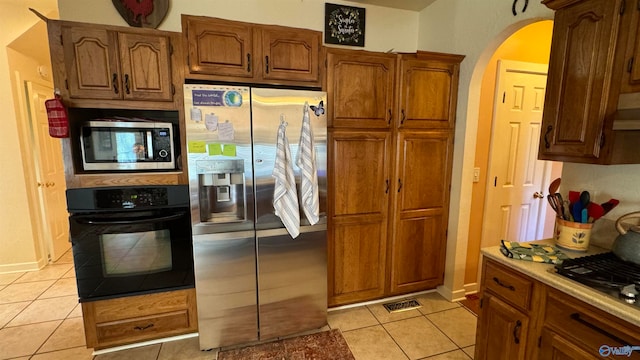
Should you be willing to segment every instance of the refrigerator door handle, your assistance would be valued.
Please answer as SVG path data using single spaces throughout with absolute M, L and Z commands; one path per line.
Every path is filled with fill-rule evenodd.
M 289 234 L 286 228 L 280 228 L 276 229 L 258 230 L 256 233 L 257 237 L 268 237 L 285 235 Z M 300 226 L 300 233 L 316 232 L 321 231 L 327 231 L 327 224 L 317 224 L 310 226 Z
M 242 240 L 255 237 L 255 232 L 251 230 L 252 231 L 245 231 L 225 233 L 218 233 L 198 235 L 194 235 L 193 238 L 194 241 L 202 242 L 217 241 L 238 240 Z

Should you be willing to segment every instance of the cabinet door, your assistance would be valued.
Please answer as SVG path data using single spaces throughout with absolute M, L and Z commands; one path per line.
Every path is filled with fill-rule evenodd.
M 444 267 L 449 197 L 449 188 L 451 173 L 452 137 L 450 131 L 424 131 L 420 132 L 399 132 L 396 146 L 396 175 L 392 180 L 392 187 L 394 211 L 392 250 L 391 289 L 392 293 L 405 293 L 433 288 L 442 283 L 444 276 Z
M 329 305 L 339 305 L 382 297 L 384 293 L 386 266 L 387 211 L 389 191 L 389 165 L 390 135 L 386 132 L 357 132 L 336 130 L 329 133 L 329 165 L 329 189 L 334 189 L 329 195 L 329 209 L 330 217 L 328 273 L 329 277 Z
M 622 33 L 621 38 L 626 38 L 627 44 L 625 55 L 625 71 L 623 74 L 621 86 L 621 93 L 635 93 L 640 92 L 640 11 L 634 10 L 629 11 L 627 17 L 622 19 L 623 23 L 621 29 Z
M 99 99 L 122 99 L 122 92 L 118 57 L 116 44 L 117 40 L 115 33 L 97 27 L 81 26 L 62 26 L 62 33 L 65 64 L 69 95 L 72 98 Z
M 394 87 L 396 55 L 366 53 L 361 51 L 341 51 L 329 49 L 327 56 L 327 86 L 329 115 L 328 122 L 328 127 L 373 128 L 389 128 L 393 117 Z
M 454 128 L 457 86 L 457 65 L 440 62 L 401 58 L 400 63 L 399 105 L 398 127 L 405 128 Z
M 539 360 L 592 360 L 603 359 L 595 354 L 590 354 L 569 340 L 554 332 L 545 327 L 542 330 L 542 334 L 539 353 Z
M 168 37 L 156 35 L 146 35 L 127 33 L 118 33 L 119 52 L 121 61 L 122 90 L 124 99 L 131 100 L 146 100 L 171 101 L 173 92 L 171 79 L 170 54 L 170 41 Z
M 597 162 L 601 154 L 603 126 L 604 120 L 615 107 L 610 100 L 610 86 L 614 65 L 614 52 L 617 40 L 621 0 L 591 0 L 578 2 L 570 6 L 557 10 L 555 16 L 549 70 L 541 134 L 539 158 L 546 160 L 570 160 L 580 162 Z
M 261 29 L 262 63 L 262 78 L 272 80 L 309 81 L 314 82 L 319 80 L 319 53 L 321 41 L 321 32 L 298 29 L 289 29 L 265 27 Z
M 525 346 L 529 325 L 529 318 L 524 314 L 489 293 L 483 295 L 482 309 L 478 322 L 478 326 L 476 336 L 476 350 L 474 359 L 479 360 L 516 360 L 525 358 Z
M 250 78 L 254 77 L 254 69 L 252 58 L 253 46 L 252 29 L 249 24 L 203 17 L 183 16 L 183 31 L 186 35 L 186 39 L 188 51 L 188 59 L 189 73 L 204 74 Z

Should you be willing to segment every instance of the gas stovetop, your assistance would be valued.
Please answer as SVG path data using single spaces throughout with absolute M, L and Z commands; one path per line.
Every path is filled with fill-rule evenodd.
M 640 266 L 632 263 L 622 261 L 611 252 L 565 260 L 562 263 L 555 266 L 557 273 L 574 280 L 640 308 Z

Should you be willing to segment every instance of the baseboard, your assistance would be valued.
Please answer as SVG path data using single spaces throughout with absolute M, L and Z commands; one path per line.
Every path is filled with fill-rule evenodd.
M 444 285 L 442 285 L 437 287 L 437 292 L 449 301 L 454 302 L 459 301 L 465 299 L 466 291 L 463 289 L 453 291 Z
M 469 284 L 465 284 L 464 287 L 465 294 L 468 295 L 474 294 L 478 292 L 479 292 L 479 284 L 477 283 L 473 283 Z
M 150 345 L 166 342 L 186 339 L 196 337 L 200 334 L 198 333 L 192 333 L 188 334 L 180 335 L 145 341 L 137 343 L 126 345 L 119 346 L 98 350 L 94 350 L 93 353 L 94 356 L 105 354 L 113 352 L 135 348 Z
M 329 312 L 334 311 L 341 310 L 375 304 L 389 302 L 401 299 L 409 298 L 429 293 L 435 292 L 435 290 L 427 290 L 423 291 L 395 296 L 379 299 L 363 302 L 345 305 L 340 306 L 332 307 L 328 309 Z
M 41 269 L 47 265 L 47 261 L 42 260 L 41 261 L 35 262 L 16 263 L 10 264 L 4 264 L 0 265 L 0 274 L 8 273 L 23 272 L 32 271 L 36 271 Z

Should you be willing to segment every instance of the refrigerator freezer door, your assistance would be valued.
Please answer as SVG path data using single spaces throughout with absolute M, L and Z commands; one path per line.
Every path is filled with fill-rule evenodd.
M 260 341 L 320 328 L 327 324 L 326 237 L 326 224 L 310 226 L 301 227 L 301 233 L 295 240 L 291 238 L 285 228 L 257 231 L 259 280 L 259 293 Z
M 250 91 L 249 87 L 197 84 L 184 84 L 184 98 L 189 181 L 193 235 L 229 232 L 254 229 L 253 160 L 252 156 Z
M 256 230 L 284 227 L 280 220 L 274 213 L 273 203 L 274 180 L 272 174 L 275 163 L 277 132 L 282 115 L 288 124 L 286 128 L 286 134 L 290 144 L 291 154 L 295 161 L 300 137 L 304 106 L 305 102 L 318 108 L 321 101 L 326 107 L 326 92 L 317 91 L 251 88 L 252 127 L 254 150 L 254 168 L 256 203 Z M 326 223 L 326 195 L 327 129 L 326 114 L 322 111 L 315 112 L 310 109 L 310 121 L 314 138 L 318 179 L 320 214 L 320 223 Z M 300 168 L 294 164 L 293 168 L 295 173 L 298 196 L 300 196 Z M 310 224 L 301 210 L 300 218 L 302 227 Z
M 235 233 L 215 234 L 194 236 L 194 252 L 199 329 L 200 349 L 205 350 L 219 347 L 251 342 L 258 340 L 258 324 L 256 282 L 255 249 L 255 234 L 252 230 Z

